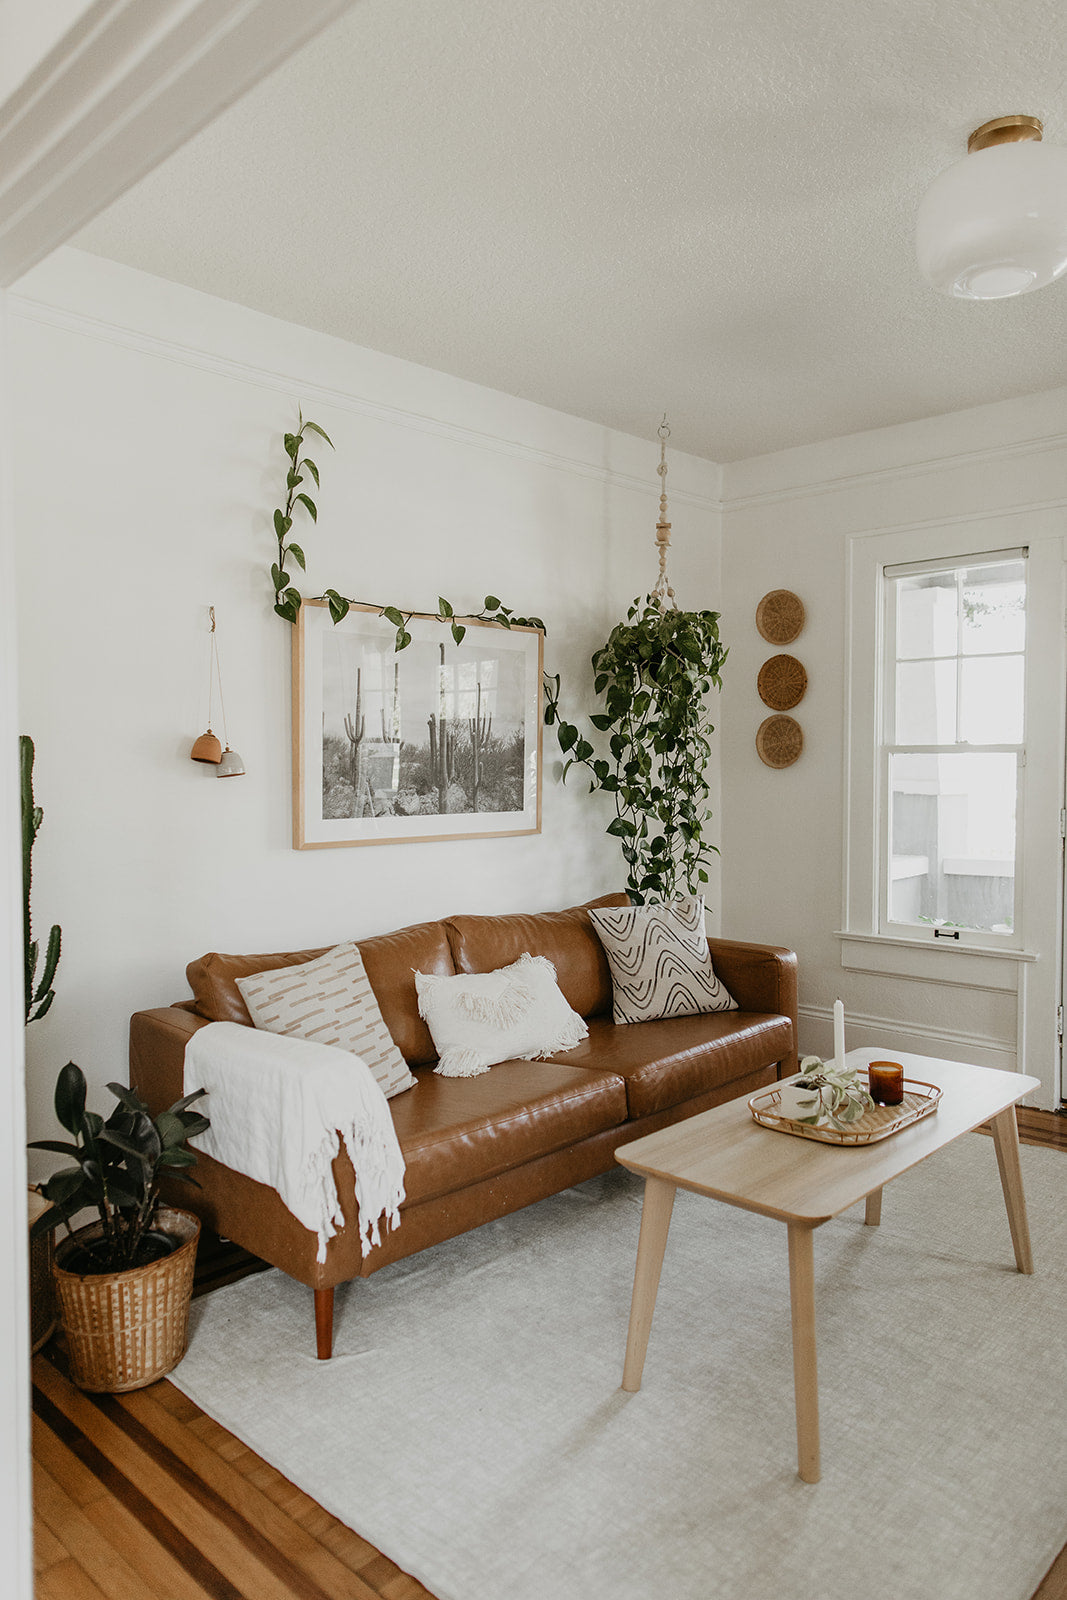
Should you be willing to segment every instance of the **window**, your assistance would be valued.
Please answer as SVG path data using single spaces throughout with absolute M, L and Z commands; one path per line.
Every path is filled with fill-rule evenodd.
M 880 932 L 905 935 L 928 929 L 935 937 L 984 936 L 982 943 L 1010 942 L 1017 926 L 1016 891 L 1021 825 L 1021 779 L 1025 764 L 1024 733 L 1027 555 L 1018 549 L 970 559 L 884 567 L 885 683 L 882 698 Z

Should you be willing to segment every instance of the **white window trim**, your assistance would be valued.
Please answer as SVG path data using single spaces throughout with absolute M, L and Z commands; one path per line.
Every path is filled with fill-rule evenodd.
M 912 940 L 924 945 L 932 941 L 935 947 L 965 944 L 969 950 L 981 945 L 997 951 L 1019 950 L 1021 944 L 1020 925 L 1021 880 L 1016 870 L 1021 860 L 1020 852 L 1025 839 L 1025 745 L 958 745 L 951 748 L 976 752 L 1003 750 L 1017 756 L 1016 795 L 1017 860 L 1013 862 L 1013 929 L 1011 933 L 960 929 L 960 940 L 949 940 L 917 929 L 913 934 L 903 931 L 907 925 L 890 922 L 888 885 L 880 869 L 889 856 L 888 757 L 897 750 L 916 750 L 924 747 L 883 740 L 884 731 L 892 724 L 896 741 L 895 717 L 890 717 L 889 709 L 896 692 L 895 654 L 885 633 L 895 627 L 896 615 L 885 580 L 939 571 L 959 571 L 959 556 L 921 561 L 880 564 L 878 582 L 882 616 L 880 700 L 876 708 L 876 726 L 879 793 L 877 797 L 879 836 L 878 845 L 879 903 L 875 927 L 880 937 Z M 1027 623 L 1030 619 L 1030 570 L 1026 546 L 1009 549 L 982 551 L 982 562 L 1024 561 L 1027 573 Z M 929 745 L 932 754 L 949 750 L 950 746 Z
M 843 967 L 886 976 L 972 988 L 1013 990 L 1018 998 L 1017 1065 L 1042 1079 L 1045 1103 L 1056 1104 L 1060 1097 L 1056 1009 L 1059 1002 L 1061 954 L 1061 902 L 1058 866 L 1061 846 L 1060 815 L 1064 791 L 1067 643 L 1065 639 L 1065 522 L 1062 508 L 981 516 L 939 527 L 926 524 L 853 537 L 849 542 L 847 577 L 848 630 L 845 690 L 844 773 L 841 953 Z M 880 833 L 880 697 L 884 691 L 885 627 L 882 582 L 883 568 L 938 559 L 950 563 L 1021 547 L 1028 548 L 1027 660 L 1040 666 L 1026 675 L 1027 805 L 1020 855 L 1015 948 L 989 948 L 988 940 L 961 935 L 960 941 L 883 934 L 879 931 Z

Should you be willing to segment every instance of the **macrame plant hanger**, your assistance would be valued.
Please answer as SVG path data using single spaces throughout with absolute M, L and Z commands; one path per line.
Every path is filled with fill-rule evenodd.
M 661 458 L 657 470 L 661 483 L 659 519 L 656 526 L 656 540 L 659 562 L 659 572 L 651 597 L 661 611 L 678 610 L 674 591 L 670 584 L 667 572 L 667 554 L 670 543 L 671 524 L 667 517 L 666 479 L 668 470 L 666 460 L 666 442 L 670 435 L 670 430 L 665 413 L 657 432 L 661 443 Z

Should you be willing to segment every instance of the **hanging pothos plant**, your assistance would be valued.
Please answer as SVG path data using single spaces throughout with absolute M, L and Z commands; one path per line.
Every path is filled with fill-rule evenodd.
M 596 746 L 560 714 L 560 676 L 544 674 L 544 723 L 554 727 L 565 760 L 563 778 L 578 764 L 590 775 L 590 790 L 613 794 L 617 814 L 606 831 L 619 840 L 628 871 L 627 888 L 636 904 L 696 892 L 708 879 L 706 863 L 717 847 L 704 842 L 703 829 L 710 817 L 706 771 L 711 753 L 709 699 L 712 689 L 721 689 L 721 669 L 728 653 L 720 643 L 716 611 L 684 612 L 677 608 L 664 570 L 670 527 L 666 521 L 665 442 L 670 429 L 660 427 L 662 486 L 657 534 L 661 577 L 652 593 L 635 601 L 592 659 L 595 692 L 605 709 L 588 717 L 594 728 L 608 736 L 609 758 L 598 756 Z M 304 452 L 305 434 L 310 431 L 334 448 L 323 428 L 299 415 L 298 431 L 283 435 L 288 464 L 285 505 L 273 513 L 278 556 L 271 569 L 277 615 L 295 624 L 302 598 L 286 567 L 290 560 L 305 571 L 304 549 L 289 538 L 298 507 L 317 522 L 317 505 L 300 486 L 308 476 L 319 486 L 319 467 Z M 457 646 L 465 636 L 464 622 L 477 620 L 546 630 L 541 618 L 519 616 L 490 594 L 479 613 L 457 613 L 450 602 L 439 596 L 436 619 L 449 627 Z M 395 651 L 403 650 L 412 640 L 406 626 L 415 612 L 390 605 L 375 605 L 371 608 L 396 628 Z M 324 593 L 335 626 L 357 602 L 329 588 Z
M 604 711 L 588 718 L 596 729 L 608 736 L 609 759 L 601 758 L 575 726 L 560 719 L 556 700 L 546 704 L 545 721 L 556 723 L 560 748 L 569 755 L 563 774 L 578 763 L 590 774 L 590 790 L 613 794 L 617 814 L 606 831 L 619 839 L 628 870 L 627 887 L 635 903 L 671 898 L 683 892 L 696 893 L 708 880 L 706 861 L 717 848 L 704 842 L 703 829 L 709 819 L 707 769 L 711 754 L 709 700 L 712 688 L 721 689 L 721 669 L 727 653 L 719 640 L 718 612 L 686 612 L 662 605 L 662 597 L 655 593 L 633 600 L 624 623 L 618 624 L 592 659 L 595 694 L 603 699 Z

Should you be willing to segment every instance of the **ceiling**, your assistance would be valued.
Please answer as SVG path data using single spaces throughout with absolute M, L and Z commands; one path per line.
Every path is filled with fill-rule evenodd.
M 919 279 L 913 249 L 915 207 L 934 174 L 964 155 L 968 132 L 991 117 L 1024 111 L 1044 119 L 1047 140 L 1067 144 L 1067 37 L 1058 0 L 607 0 L 363 0 L 76 236 L 74 245 L 245 305 L 650 439 L 666 411 L 674 446 L 722 462 L 1062 385 L 1067 281 L 1013 300 L 970 304 L 943 297 Z

